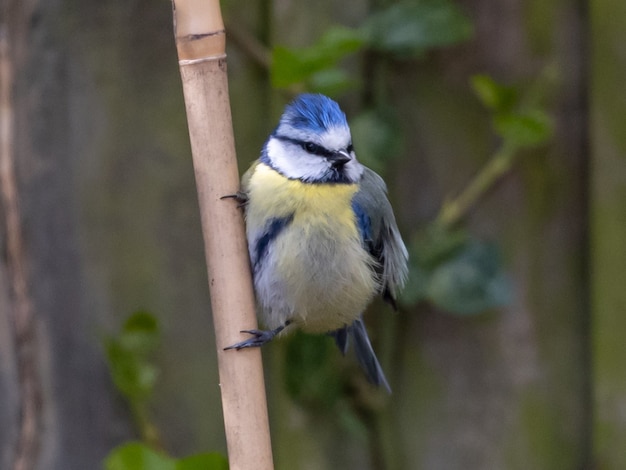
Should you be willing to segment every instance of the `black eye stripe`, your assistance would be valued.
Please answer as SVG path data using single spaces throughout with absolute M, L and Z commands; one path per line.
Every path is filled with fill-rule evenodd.
M 280 140 L 292 143 L 301 147 L 309 153 L 319 156 L 323 157 L 327 157 L 332 156 L 332 152 L 326 149 L 319 145 L 312 142 L 304 141 L 284 136 L 276 135 L 275 137 Z
M 317 156 L 327 157 L 331 155 L 331 152 L 318 145 L 311 142 L 301 142 L 301 145 L 303 149 L 312 154 L 319 155 Z

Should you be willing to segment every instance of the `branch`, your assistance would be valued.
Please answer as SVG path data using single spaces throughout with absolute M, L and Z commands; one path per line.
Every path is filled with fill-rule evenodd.
M 446 228 L 450 228 L 466 216 L 469 211 L 476 203 L 512 166 L 514 160 L 515 152 L 514 148 L 509 146 L 503 146 L 499 151 L 498 150 L 461 193 L 455 199 L 444 201 L 434 223 Z
M 173 0 L 175 32 L 202 223 L 217 349 L 220 384 L 229 461 L 231 470 L 255 469 L 268 470 L 273 468 L 267 408 L 260 349 L 256 348 L 238 352 L 224 351 L 223 348 L 240 340 L 240 330 L 257 328 L 255 303 L 242 214 L 234 200 L 220 200 L 222 196 L 236 193 L 240 187 L 235 150 L 228 90 L 225 47 L 225 33 L 218 0 Z

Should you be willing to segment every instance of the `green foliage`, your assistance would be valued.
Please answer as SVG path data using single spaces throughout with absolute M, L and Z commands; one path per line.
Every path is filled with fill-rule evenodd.
M 520 111 L 501 114 L 494 117 L 494 127 L 497 133 L 507 142 L 516 148 L 531 147 L 544 143 L 552 134 L 552 121 L 546 113 L 540 109 L 529 109 Z
M 471 85 L 476 95 L 486 107 L 493 112 L 493 126 L 496 133 L 503 138 L 506 147 L 512 151 L 526 147 L 532 147 L 544 143 L 551 137 L 553 130 L 553 124 L 551 119 L 543 108 L 540 103 L 525 102 L 517 89 L 499 84 L 490 77 L 485 75 L 476 75 L 471 78 Z
M 358 143 L 357 151 L 359 160 L 364 164 L 378 173 L 382 173 L 387 163 L 401 152 L 403 138 L 393 114 L 389 109 L 383 110 L 372 109 L 361 113 L 351 120 L 351 131 L 354 142 Z
M 519 94 L 516 88 L 509 86 L 505 86 L 497 83 L 488 75 L 479 74 L 471 77 L 470 83 L 476 95 L 486 107 L 496 112 L 509 112 L 519 100 Z
M 319 335 L 307 335 L 300 332 L 296 332 L 287 339 L 285 362 L 285 375 L 287 391 L 292 399 L 296 402 L 315 409 L 332 409 L 342 395 L 342 381 L 336 370 L 332 358 L 336 356 L 337 351 L 330 337 Z
M 154 391 L 158 376 L 158 369 L 152 362 L 152 356 L 160 345 L 160 330 L 156 316 L 144 311 L 137 311 L 127 318 L 119 334 L 105 338 L 106 359 L 113 382 L 118 390 L 128 402 L 131 411 L 144 443 L 126 443 L 112 450 L 105 460 L 105 470 L 228 470 L 227 460 L 217 453 L 207 453 L 195 455 L 181 459 L 175 459 L 162 452 L 158 430 L 149 417 L 147 405 Z
M 494 131 L 502 138 L 500 148 L 457 197 L 444 202 L 436 219 L 427 229 L 414 237 L 411 246 L 410 282 L 402 301 L 411 304 L 426 300 L 446 311 L 459 314 L 474 314 L 506 304 L 510 298 L 510 286 L 503 269 L 497 247 L 493 244 L 475 240 L 463 231 L 454 229 L 468 211 L 512 166 L 521 149 L 533 147 L 548 141 L 552 132 L 552 121 L 538 99 L 529 99 L 529 92 L 523 93 L 517 88 L 502 85 L 485 75 L 477 75 L 471 78 L 471 85 L 476 95 L 491 112 Z M 543 88 L 541 81 L 534 87 Z
M 228 470 L 228 463 L 226 458 L 217 453 L 204 453 L 181 459 L 175 459 L 154 450 L 144 444 L 138 443 L 129 443 L 118 447 L 111 452 L 106 459 L 104 466 L 105 470 Z
M 440 265 L 431 274 L 426 290 L 428 299 L 435 305 L 449 312 L 461 314 L 476 314 L 495 307 L 499 307 L 508 303 L 510 299 L 510 287 L 503 270 L 497 247 L 493 244 L 470 239 L 455 256 Z
M 210 453 L 203 453 L 194 455 L 177 460 L 176 470 L 228 470 L 228 460 L 222 455 L 216 452 L 212 452 Z
M 359 387 L 365 385 L 364 376 L 353 360 L 347 361 L 344 368 L 338 366 L 341 356 L 330 335 L 311 335 L 296 331 L 284 340 L 286 344 L 284 370 L 287 393 L 293 402 L 312 412 L 333 425 L 337 425 L 346 433 L 357 439 L 367 440 L 368 427 L 363 421 L 360 411 L 371 406 L 372 402 L 362 403 L 366 398 Z M 354 377 L 359 378 L 353 382 Z
M 359 29 L 352 29 L 341 26 L 332 26 L 310 47 L 294 49 L 281 46 L 274 47 L 272 54 L 271 81 L 275 88 L 284 88 L 297 87 L 334 96 L 357 86 L 359 81 L 339 67 L 340 61 L 348 56 L 368 49 L 387 53 L 402 58 L 423 56 L 430 49 L 452 45 L 469 39 L 473 32 L 472 24 L 456 4 L 449 0 L 427 0 L 418 2 L 405 2 L 388 7 L 370 16 Z
M 502 267 L 497 247 L 493 244 L 475 240 L 462 230 L 449 230 L 434 224 L 413 237 L 410 247 L 411 262 L 409 283 L 401 299 L 403 303 L 411 305 L 421 301 L 427 301 L 447 312 L 464 315 L 476 314 L 492 308 L 502 306 L 510 300 L 510 286 Z
M 298 49 L 291 49 L 277 45 L 273 50 L 271 76 L 273 87 L 284 88 L 300 83 L 320 87 L 317 91 L 330 93 L 344 89 L 352 84 L 352 80 L 342 71 L 336 67 L 337 63 L 347 55 L 359 50 L 363 43 L 363 38 L 359 31 L 339 26 L 335 26 L 326 31 L 319 41 L 310 47 Z
M 110 373 L 116 388 L 127 400 L 135 422 L 143 440 L 154 447 L 158 447 L 160 443 L 157 429 L 148 418 L 148 404 L 153 392 L 158 376 L 158 369 L 152 362 L 151 357 L 158 347 L 160 339 L 160 331 L 157 320 L 153 315 L 144 311 L 137 311 L 127 319 L 118 335 L 105 338 L 105 346 L 107 361 Z
M 473 35 L 473 27 L 470 21 L 456 4 L 449 0 L 425 0 L 417 2 L 404 2 L 393 5 L 370 16 L 362 27 L 368 46 L 372 49 L 390 53 L 402 57 L 422 57 L 429 49 L 453 45 L 468 39 Z
M 356 88 L 359 83 L 344 70 L 338 67 L 333 67 L 322 70 L 310 76 L 308 80 L 308 87 L 316 92 L 331 96 L 335 96 L 350 89 Z
M 157 452 L 145 445 L 140 443 L 129 443 L 118 447 L 111 452 L 107 457 L 105 461 L 105 470 L 167 470 L 173 470 L 176 468 L 173 460 L 165 455 Z
M 110 337 L 105 340 L 106 355 L 110 372 L 116 388 L 130 401 L 147 400 L 152 394 L 158 375 L 158 370 L 149 359 L 159 345 L 160 332 L 156 318 L 147 312 L 139 311 L 131 315 L 125 323 L 120 333 L 116 336 Z

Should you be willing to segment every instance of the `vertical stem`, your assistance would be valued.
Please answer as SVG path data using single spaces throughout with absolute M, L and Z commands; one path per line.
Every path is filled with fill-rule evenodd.
M 41 385 L 37 365 L 37 352 L 36 321 L 30 297 L 21 222 L 18 187 L 16 182 L 14 133 L 15 107 L 13 97 L 17 43 L 25 25 L 29 21 L 33 6 L 30 1 L 22 3 L 5 1 L 0 4 L 0 95 L 0 214 L 4 215 L 5 219 L 3 224 L 6 228 L 6 259 L 9 270 L 12 295 L 12 314 L 20 392 L 20 420 L 15 452 L 12 463 L 12 470 L 30 470 L 35 467 L 40 446 L 39 435 L 41 420 Z
M 254 348 L 242 351 L 224 351 L 223 348 L 240 340 L 239 330 L 256 328 L 255 304 L 242 214 L 234 200 L 219 200 L 222 196 L 235 193 L 240 187 L 236 160 L 228 90 L 225 47 L 225 33 L 218 0 L 173 0 L 175 32 L 202 223 L 218 356 L 219 373 L 226 437 L 231 470 L 255 469 L 262 470 L 272 469 L 273 465 L 267 408 L 260 349 Z
M 147 408 L 145 404 L 139 400 L 131 399 L 129 402 L 130 408 L 133 415 L 134 421 L 139 431 L 141 438 L 141 440 L 154 449 L 163 451 L 164 447 L 159 432 L 158 428 L 151 422 Z

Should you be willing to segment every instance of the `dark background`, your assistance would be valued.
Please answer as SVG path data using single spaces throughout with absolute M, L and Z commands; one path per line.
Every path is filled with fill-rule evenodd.
M 462 0 L 461 7 L 475 25 L 472 40 L 395 66 L 390 75 L 391 105 L 397 109 L 406 138 L 404 154 L 387 168 L 386 179 L 403 234 L 409 234 L 432 219 L 445 196 L 461 189 L 492 153 L 495 143 L 485 111 L 469 90 L 468 76 L 486 72 L 501 82 L 526 83 L 552 63 L 560 78 L 549 99 L 556 131 L 550 143 L 528 153 L 470 214 L 466 227 L 475 235 L 499 242 L 514 291 L 507 307 L 472 317 L 456 316 L 425 305 L 402 313 L 393 338 L 402 361 L 384 361 L 395 394 L 389 399 L 377 397 L 379 442 L 388 468 L 433 469 L 626 469 L 626 315 L 623 265 L 626 260 L 626 34 L 624 1 Z M 13 470 L 21 411 L 31 409 L 36 421 L 29 458 L 36 469 L 95 469 L 113 447 L 136 436 L 128 408 L 114 388 L 106 370 L 102 342 L 134 309 L 148 309 L 159 318 L 164 337 L 156 359 L 161 375 L 150 407 L 167 450 L 177 456 L 212 450 L 225 452 L 215 355 L 199 217 L 168 1 L 2 0 L 2 71 L 12 71 L 12 82 L 3 98 L 1 120 L 14 125 L 3 136 L 0 232 L 0 467 Z M 281 469 L 386 468 L 370 456 L 369 440 L 337 420 L 328 420 L 290 400 L 280 376 L 285 347 L 273 345 L 264 352 L 276 466 Z M 373 7 L 367 0 L 306 2 L 230 0 L 223 5 L 226 19 L 266 42 L 294 47 L 309 45 L 331 24 L 358 25 Z M 238 46 L 229 41 L 228 60 L 233 118 L 241 170 L 253 160 L 280 113 L 285 98 L 271 89 L 266 72 Z M 12 213 L 19 216 L 18 233 L 12 232 Z

